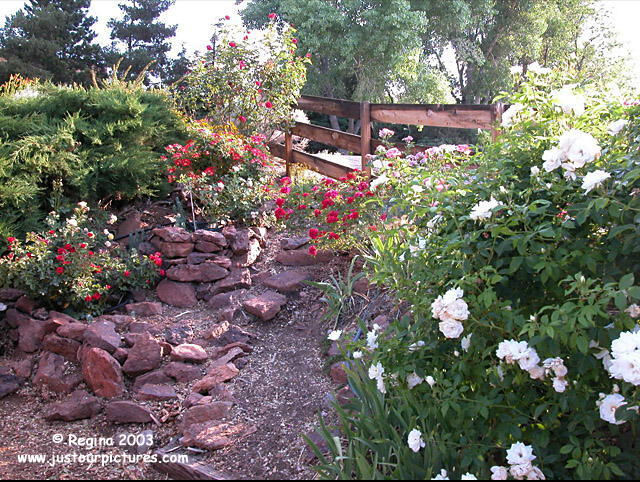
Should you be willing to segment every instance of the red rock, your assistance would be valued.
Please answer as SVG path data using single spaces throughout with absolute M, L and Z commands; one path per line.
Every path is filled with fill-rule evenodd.
M 330 376 L 332 380 L 336 383 L 340 385 L 345 385 L 348 380 L 347 374 L 345 370 L 345 362 L 339 362 L 333 364 L 330 369 Z
M 243 357 L 246 356 L 246 352 L 242 348 L 238 347 L 232 348 L 222 355 L 218 357 L 212 362 L 211 367 L 216 367 L 223 366 L 239 357 Z
M 169 267 L 188 263 L 188 258 L 178 258 L 174 259 L 164 259 L 163 262 L 164 267 L 167 268 Z
M 5 319 L 7 323 L 10 327 L 15 328 L 19 327 L 22 323 L 28 321 L 30 317 L 19 311 L 13 308 L 6 310 Z
M 217 294 L 210 299 L 208 304 L 211 308 L 218 309 L 224 308 L 232 306 L 239 306 L 243 299 L 248 295 L 248 290 L 241 289 Z
M 210 422 L 208 423 L 191 425 L 180 440 L 181 445 L 188 447 L 195 447 L 207 450 L 217 450 L 232 445 L 236 441 L 258 431 L 255 427 L 249 427 L 242 425 L 233 425 L 229 423 L 224 423 Z
M 30 378 L 33 370 L 34 362 L 33 356 L 28 356 L 22 360 L 14 362 L 11 366 L 16 376 L 26 379 Z
M 167 385 L 145 384 L 136 392 L 135 397 L 138 399 L 148 401 L 166 401 L 179 398 L 173 387 Z
M 362 294 L 367 294 L 371 287 L 371 286 L 367 278 L 359 278 L 354 284 L 354 292 Z
M 108 403 L 105 409 L 105 417 L 107 421 L 118 424 L 137 423 L 148 423 L 153 421 L 152 414 L 148 408 L 129 401 L 115 401 Z
M 0 301 L 5 302 L 13 302 L 17 300 L 22 296 L 26 294 L 22 291 L 17 289 L 11 288 L 0 288 Z
M 128 328 L 130 333 L 137 334 L 147 333 L 151 333 L 153 329 L 151 325 L 149 323 L 143 322 L 132 322 L 129 326 Z
M 0 399 L 1 399 L 11 394 L 16 392 L 20 387 L 22 381 L 19 377 L 8 374 L 0 374 Z
M 127 359 L 122 370 L 127 374 L 131 376 L 135 376 L 155 369 L 159 367 L 162 361 L 161 350 L 159 343 L 148 333 L 141 333 L 133 347 L 129 351 Z
M 218 281 L 212 286 L 211 291 L 213 295 L 229 291 L 233 291 L 245 288 L 250 288 L 252 284 L 251 275 L 248 269 L 239 269 L 235 270 L 232 270 L 227 277 Z
M 246 253 L 238 254 L 234 258 L 232 262 L 232 266 L 239 267 L 247 267 L 251 266 L 256 262 L 262 251 L 260 245 L 259 241 L 256 239 L 251 239 L 249 242 L 249 247 Z
M 48 311 L 44 308 L 38 308 L 33 310 L 32 315 L 33 318 L 44 321 L 48 319 L 49 315 Z M 60 325 L 58 323 L 56 327 Z
M 36 307 L 36 303 L 24 294 L 17 300 L 15 304 L 15 308 L 24 313 L 30 316 Z
M 187 258 L 187 264 L 193 264 L 191 265 L 201 264 L 218 256 L 218 255 L 212 253 L 196 252 L 192 252 Z
M 223 356 L 233 349 L 238 348 L 242 349 L 246 353 L 248 354 L 253 352 L 253 348 L 245 343 L 241 342 L 233 342 L 221 348 L 218 348 L 212 358 L 218 358 Z
M 143 255 L 149 255 L 153 254 L 157 251 L 155 247 L 152 243 L 147 242 L 143 242 L 138 245 L 138 252 Z
M 282 264 L 289 266 L 309 266 L 330 261 L 334 255 L 329 251 L 319 251 L 317 255 L 315 256 L 310 255 L 306 249 L 298 249 L 294 250 L 282 251 L 276 256 L 276 260 Z
M 105 350 L 112 353 L 121 346 L 122 338 L 115 330 L 115 325 L 108 321 L 96 321 L 88 326 L 84 333 L 84 341 L 91 346 Z
M 78 341 L 66 338 L 63 338 L 52 333 L 46 336 L 43 341 L 43 349 L 50 352 L 55 353 L 62 356 L 69 361 L 73 362 L 77 362 L 77 352 L 81 345 Z
M 194 243 L 189 242 L 181 243 L 170 243 L 157 240 L 157 238 L 152 239 L 152 244 L 165 256 L 169 258 L 184 258 L 194 251 Z
M 211 342 L 217 346 L 225 346 L 236 342 L 247 343 L 252 336 L 251 334 L 234 325 L 233 325 L 226 321 L 225 322 L 219 323 L 213 326 L 207 337 Z
M 222 233 L 226 240 L 230 243 L 232 243 L 235 239 L 237 235 L 238 231 L 236 229 L 233 225 L 228 225 L 230 226 L 226 226 L 222 229 Z
M 162 304 L 158 302 L 144 302 L 140 303 L 134 303 L 125 305 L 126 311 L 130 314 L 134 313 L 138 316 L 148 316 L 161 315 L 163 311 Z
M 73 323 L 78 323 L 80 322 L 76 319 L 66 314 L 55 311 L 50 311 L 49 314 L 49 319 L 50 319 L 54 321 L 59 322 L 60 326 Z
M 190 283 L 181 283 L 169 280 L 170 279 L 163 279 L 158 285 L 156 291 L 158 298 L 163 302 L 169 305 L 177 307 L 186 308 L 195 306 L 197 303 L 196 292 L 194 286 Z
M 191 393 L 183 400 L 182 407 L 186 409 L 198 405 L 203 405 L 213 402 L 213 397 L 208 396 L 204 396 L 200 394 L 196 393 Z
M 227 277 L 230 272 L 214 263 L 205 263 L 198 265 L 186 265 L 174 266 L 167 271 L 167 277 L 171 280 L 183 282 L 198 282 L 203 283 L 215 281 Z
M 19 338 L 18 348 L 24 352 L 29 353 L 35 352 L 39 350 L 46 332 L 46 324 L 42 321 L 29 318 L 21 322 L 18 328 Z
M 222 248 L 226 247 L 228 244 L 227 240 L 222 233 L 213 231 L 205 230 L 196 230 L 193 234 L 193 239 L 196 243 L 199 242 L 204 242 L 216 244 Z
M 197 252 L 206 253 L 213 253 L 221 251 L 222 249 L 220 246 L 214 243 L 213 243 L 202 241 L 195 243 L 195 249 Z
M 280 311 L 282 307 L 287 301 L 286 297 L 274 291 L 268 291 L 257 297 L 252 298 L 243 302 L 243 306 L 246 311 L 264 321 L 268 321 L 274 318 Z
M 232 250 L 235 255 L 239 255 L 247 253 L 249 250 L 249 241 L 250 243 L 249 230 L 247 229 L 242 229 L 237 231 L 235 236 L 230 245 Z
M 280 244 L 283 250 L 294 250 L 299 248 L 305 245 L 310 242 L 310 238 L 307 236 L 303 236 L 301 237 L 285 238 L 280 241 Z
M 213 263 L 214 263 L 221 267 L 226 269 L 230 269 L 232 265 L 231 259 L 225 256 L 221 255 L 215 255 L 215 257 L 208 261 L 206 262 Z
M 181 425 L 181 430 L 188 430 L 190 426 L 198 424 L 206 423 L 215 421 L 219 421 L 225 418 L 234 404 L 230 402 L 213 402 L 208 404 L 199 404 L 188 409 L 183 415 Z
M 174 382 L 165 374 L 163 370 L 155 370 L 148 373 L 138 376 L 135 380 L 132 389 L 135 392 L 139 390 L 143 386 L 149 384 L 158 385 L 170 384 Z
M 88 348 L 79 356 L 82 366 L 82 371 L 85 381 L 95 394 L 101 397 L 108 398 L 120 397 L 124 392 L 124 385 L 120 366 L 116 360 L 106 351 L 99 348 Z
M 183 228 L 177 227 L 164 227 L 155 229 L 152 232 L 153 235 L 157 236 L 164 241 L 170 243 L 177 243 L 192 242 L 192 234 Z
M 118 226 L 116 237 L 121 238 L 125 237 L 142 230 L 145 226 L 141 219 L 141 212 L 133 211 L 127 215 L 124 221 L 121 222 Z
M 44 409 L 45 414 L 45 419 L 50 421 L 57 420 L 65 421 L 69 422 L 78 420 L 91 418 L 97 415 L 101 410 L 100 400 L 83 390 L 79 390 L 72 393 L 69 398 L 64 401 L 51 404 Z
M 202 370 L 197 366 L 179 362 L 171 362 L 164 367 L 164 373 L 175 380 L 180 383 L 187 383 L 202 377 Z
M 170 356 L 172 360 L 183 362 L 202 363 L 208 359 L 208 354 L 201 346 L 194 344 L 182 344 L 173 348 Z
M 236 377 L 240 373 L 233 363 L 229 363 L 229 364 L 213 368 L 207 375 L 207 376 L 198 382 L 192 387 L 192 391 L 198 393 L 206 393 L 218 384 L 228 381 Z
M 283 292 L 292 292 L 297 291 L 303 287 L 302 282 L 308 279 L 307 275 L 303 273 L 295 271 L 287 271 L 273 276 L 265 280 L 264 283 L 267 287 Z
M 123 348 L 117 348 L 112 355 L 121 365 L 124 364 L 128 356 L 128 350 Z
M 82 378 L 74 366 L 59 355 L 49 352 L 45 352 L 41 357 L 37 371 L 33 379 L 33 385 L 39 387 L 46 388 L 57 393 L 70 393 L 82 382 Z
M 134 321 L 133 317 L 126 315 L 103 315 L 99 317 L 94 321 L 104 321 L 112 323 L 119 329 L 124 329 Z

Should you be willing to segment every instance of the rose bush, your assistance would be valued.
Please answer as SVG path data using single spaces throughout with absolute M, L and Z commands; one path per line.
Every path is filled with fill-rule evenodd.
M 640 289 L 636 277 L 640 267 L 640 108 L 576 86 L 553 88 L 557 81 L 548 72 L 531 72 L 518 93 L 510 97 L 502 137 L 461 162 L 416 165 L 415 160 L 400 157 L 393 166 L 377 165 L 379 175 L 396 180 L 391 201 L 385 198 L 390 222 L 373 237 L 374 254 L 368 259 L 374 281 L 392 289 L 412 308 L 385 333 L 375 327 L 367 332 L 366 340 L 350 346 L 350 384 L 356 396 L 347 409 L 339 409 L 344 440 L 334 439 L 327 427 L 324 431 L 332 456 L 322 459 L 319 469 L 326 478 L 457 478 L 530 479 L 635 478 L 640 472 L 640 449 L 637 437 L 640 396 Z
M 111 242 L 113 235 L 108 229 L 98 230 L 89 215 L 89 208 L 82 202 L 66 220 L 53 213 L 47 220 L 50 229 L 42 233 L 29 233 L 23 242 L 11 236 L 7 240 L 9 252 L 0 258 L 0 285 L 22 289 L 34 300 L 48 307 L 81 315 L 101 313 L 105 308 L 117 304 L 131 291 L 151 287 L 158 278 L 164 275 L 160 253 L 144 257 L 135 252 L 127 252 Z

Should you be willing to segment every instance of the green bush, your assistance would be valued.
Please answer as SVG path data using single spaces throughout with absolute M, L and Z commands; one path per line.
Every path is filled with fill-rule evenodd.
M 636 276 L 640 268 L 640 107 L 609 100 L 606 94 L 582 92 L 571 87 L 553 92 L 546 73 L 532 73 L 519 92 L 508 100 L 512 105 L 501 138 L 468 161 L 418 164 L 415 158 L 395 162 L 390 168 L 381 154 L 380 171 L 394 187 L 394 195 L 386 200 L 394 223 L 372 240 L 374 252 L 369 258 L 374 280 L 395 290 L 399 299 L 411 303 L 410 314 L 395 322 L 385 336 L 375 329 L 367 333 L 367 344 L 357 343 L 351 383 L 358 397 L 352 411 L 340 411 L 344 439 L 318 467 L 326 478 L 429 479 L 446 470 L 453 480 L 468 472 L 480 478 L 553 479 L 637 478 L 640 473 L 640 448 L 637 436 L 640 375 L 640 287 Z
M 159 157 L 167 143 L 185 140 L 186 132 L 181 117 L 173 110 L 171 100 L 161 91 L 145 89 L 137 85 L 117 83 L 99 88 L 59 87 L 48 84 L 28 83 L 23 89 L 0 89 L 0 237 L 21 235 L 30 230 L 38 230 L 48 212 L 85 199 L 92 204 L 132 200 L 157 193 L 166 186 Z

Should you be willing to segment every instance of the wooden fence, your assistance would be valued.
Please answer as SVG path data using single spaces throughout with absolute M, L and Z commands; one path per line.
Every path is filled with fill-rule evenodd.
M 495 138 L 503 110 L 503 104 L 481 105 L 455 104 L 376 104 L 302 95 L 298 103 L 298 109 L 361 121 L 361 135 L 356 135 L 328 128 L 297 122 L 291 131 L 285 134 L 285 145 L 273 142 L 269 144 L 272 154 L 286 161 L 288 175 L 291 163 L 298 163 L 329 177 L 338 178 L 353 170 L 353 167 L 328 160 L 316 155 L 309 154 L 294 148 L 292 139 L 294 135 L 361 155 L 361 170 L 367 171 L 366 156 L 371 153 L 382 143 L 378 140 L 372 139 L 372 122 L 442 127 L 491 130 Z M 401 149 L 405 144 L 395 144 Z

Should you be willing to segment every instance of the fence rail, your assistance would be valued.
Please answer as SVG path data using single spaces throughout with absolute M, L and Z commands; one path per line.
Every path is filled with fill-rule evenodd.
M 293 135 L 359 154 L 361 158 L 360 169 L 367 172 L 366 156 L 382 144 L 379 140 L 372 139 L 372 122 L 455 128 L 491 130 L 493 137 L 497 136 L 497 130 L 504 108 L 502 104 L 481 105 L 461 104 L 371 104 L 367 102 L 362 103 L 345 100 L 310 96 L 302 96 L 297 104 L 299 109 L 361 121 L 361 135 L 357 135 L 319 126 L 297 122 L 290 132 L 285 133 L 285 145 L 273 142 L 269 144 L 272 154 L 286 161 L 288 175 L 291 163 L 299 163 L 328 177 L 338 178 L 353 170 L 352 167 L 331 161 L 293 148 Z M 396 143 L 397 148 L 405 148 L 406 144 Z

